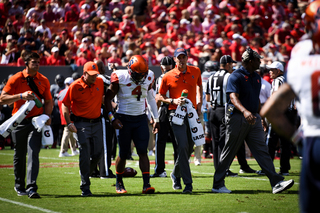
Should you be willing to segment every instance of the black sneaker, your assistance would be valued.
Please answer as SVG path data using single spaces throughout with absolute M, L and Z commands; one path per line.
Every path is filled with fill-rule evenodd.
M 181 182 L 180 178 L 176 178 L 171 172 L 170 176 L 173 183 L 172 187 L 174 190 L 178 190 L 182 189 Z
M 24 190 L 20 190 L 15 187 L 14 188 L 14 189 L 17 193 L 18 196 L 24 196 L 29 194 Z
M 92 196 L 92 194 L 90 190 L 89 189 L 87 190 L 82 191 L 81 197 L 82 196 L 83 197 L 87 197 Z
M 191 194 L 193 189 L 192 184 L 187 184 L 182 193 L 189 194 Z
M 167 177 L 167 174 L 165 170 L 164 172 L 160 173 L 161 174 L 155 173 L 149 177 L 152 177 L 150 178 L 161 177 Z
M 281 171 L 277 173 L 280 175 L 283 176 L 289 176 L 289 172 L 283 172 Z
M 226 176 L 229 177 L 237 177 L 238 175 L 238 173 L 234 173 L 229 170 L 226 171 Z
M 265 173 L 261 170 L 255 172 L 259 175 L 265 175 Z
M 31 198 L 40 198 L 40 196 L 36 191 L 30 190 L 28 194 L 28 197 Z

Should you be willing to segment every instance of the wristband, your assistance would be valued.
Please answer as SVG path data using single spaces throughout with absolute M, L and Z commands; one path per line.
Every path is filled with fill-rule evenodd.
M 174 100 L 174 99 L 172 97 L 171 102 L 172 105 Z
M 20 97 L 21 101 L 23 98 L 22 97 L 22 93 L 20 93 Z
M 113 122 L 115 119 L 111 111 L 110 113 L 109 111 L 108 116 L 110 121 Z

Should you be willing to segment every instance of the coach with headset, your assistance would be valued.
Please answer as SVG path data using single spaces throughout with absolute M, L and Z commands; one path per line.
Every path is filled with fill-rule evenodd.
M 9 79 L 0 96 L 0 104 L 10 104 L 14 103 L 14 105 L 12 113 L 15 114 L 24 103 L 29 100 L 34 100 L 36 97 L 40 100 L 44 99 L 44 107 L 39 108 L 35 106 L 18 126 L 15 130 L 11 132 L 15 150 L 13 159 L 15 179 L 15 186 L 14 188 L 18 196 L 28 195 L 31 198 L 40 198 L 40 196 L 37 192 L 38 187 L 36 181 L 39 171 L 39 154 L 41 147 L 41 132 L 38 132 L 31 123 L 32 117 L 40 115 L 44 113 L 50 117 L 53 109 L 53 103 L 50 91 L 50 84 L 48 79 L 43 75 L 38 72 L 39 68 L 40 58 L 37 53 L 29 53 L 25 58 L 26 67 L 22 72 L 18 72 Z M 27 171 L 26 170 L 26 155 L 28 152 Z M 51 117 L 45 124 L 50 125 L 51 121 Z M 25 176 L 27 172 L 27 181 L 25 184 Z
M 291 188 L 294 182 L 293 180 L 284 181 L 283 177 L 275 172 L 274 166 L 268 152 L 268 148 L 264 140 L 264 133 L 261 122 L 261 118 L 259 114 L 260 106 L 259 96 L 261 87 L 261 77 L 254 71 L 259 69 L 261 56 L 250 48 L 249 48 L 242 54 L 242 66 L 231 74 L 228 80 L 226 91 L 230 98 L 226 111 L 226 125 L 227 123 L 225 145 L 222 151 L 218 165 L 214 175 L 214 180 L 212 192 L 219 193 L 230 193 L 231 191 L 225 187 L 225 180 L 226 171 L 231 164 L 236 154 L 243 142 L 245 140 L 256 160 L 269 179 L 274 194 L 279 193 L 287 189 Z

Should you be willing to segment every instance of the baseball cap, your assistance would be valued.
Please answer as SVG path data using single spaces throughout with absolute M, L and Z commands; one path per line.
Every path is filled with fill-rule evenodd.
M 88 4 L 83 4 L 81 7 L 81 9 L 90 9 L 90 5 Z
M 181 26 L 183 24 L 191 24 L 189 23 L 191 22 L 186 19 L 181 19 L 180 22 Z
M 162 58 L 160 62 L 160 65 L 168 66 L 169 65 L 173 65 L 174 63 L 173 58 L 170 56 L 166 56 Z
M 236 33 L 232 35 L 232 37 L 234 40 L 237 39 L 241 39 L 241 36 L 237 33 Z
M 69 85 L 74 81 L 73 78 L 69 77 L 67 77 L 64 82 L 64 84 L 69 84 Z
M 178 57 L 179 55 L 184 54 L 186 57 L 187 55 L 187 51 L 183 48 L 177 48 L 174 52 L 174 57 Z
M 88 73 L 90 75 L 94 75 L 99 74 L 98 67 L 96 63 L 94 62 L 89 62 L 85 63 L 85 64 L 83 68 L 83 71 Z
M 55 48 L 54 46 L 51 50 L 51 52 L 58 52 L 59 50 L 59 48 L 55 46 Z
M 284 68 L 282 63 L 277 61 L 274 62 L 270 65 L 266 65 L 266 68 L 269 69 L 275 69 L 273 68 L 278 69 L 282 72 L 284 72 Z
M 83 38 L 82 40 L 82 44 L 84 42 L 86 42 L 89 40 L 87 38 Z
M 251 48 L 248 48 L 242 55 L 242 61 L 244 61 L 249 60 L 250 56 L 249 51 L 248 53 L 248 49 L 251 49 L 251 50 L 253 53 L 253 57 L 260 58 L 258 59 L 263 59 L 264 57 L 260 55 L 255 51 L 254 52 Z
M 12 41 L 13 37 L 10 33 L 10 35 L 7 35 L 6 40 L 10 40 L 11 39 Z
M 230 55 L 223 55 L 220 59 L 220 64 L 234 63 L 238 63 L 232 59 Z
M 123 31 L 121 30 L 117 30 L 115 34 L 116 35 L 122 35 L 123 33 Z

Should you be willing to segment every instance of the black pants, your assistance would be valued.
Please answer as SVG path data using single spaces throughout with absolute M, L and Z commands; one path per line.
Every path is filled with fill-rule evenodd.
M 160 111 L 160 127 L 159 131 L 156 136 L 155 151 L 155 172 L 156 174 L 160 174 L 165 171 L 165 151 L 166 145 L 168 138 L 168 134 L 170 134 L 170 138 L 171 138 L 174 150 L 174 161 L 176 161 L 177 157 L 177 146 L 175 140 L 175 138 L 170 125 L 167 111 L 165 107 L 162 107 Z
M 225 124 L 225 108 L 223 107 L 217 107 L 214 109 L 210 108 L 208 116 L 209 122 L 209 127 L 211 131 L 212 137 L 212 142 L 214 158 L 214 166 L 216 170 L 220 158 L 221 152 L 225 144 L 226 125 Z M 240 169 L 245 169 L 249 168 L 249 165 L 247 164 L 245 151 L 245 147 L 244 142 L 239 149 L 237 153 L 238 162 L 240 165 Z
M 271 128 L 270 137 L 268 143 L 269 153 L 272 159 L 274 159 L 275 155 L 276 148 L 279 141 L 280 139 L 280 147 L 281 151 L 280 162 L 280 171 L 283 172 L 288 172 L 290 169 L 291 168 L 290 163 L 290 159 L 291 153 L 290 144 L 291 142 L 285 138 L 279 135 L 272 129 Z

